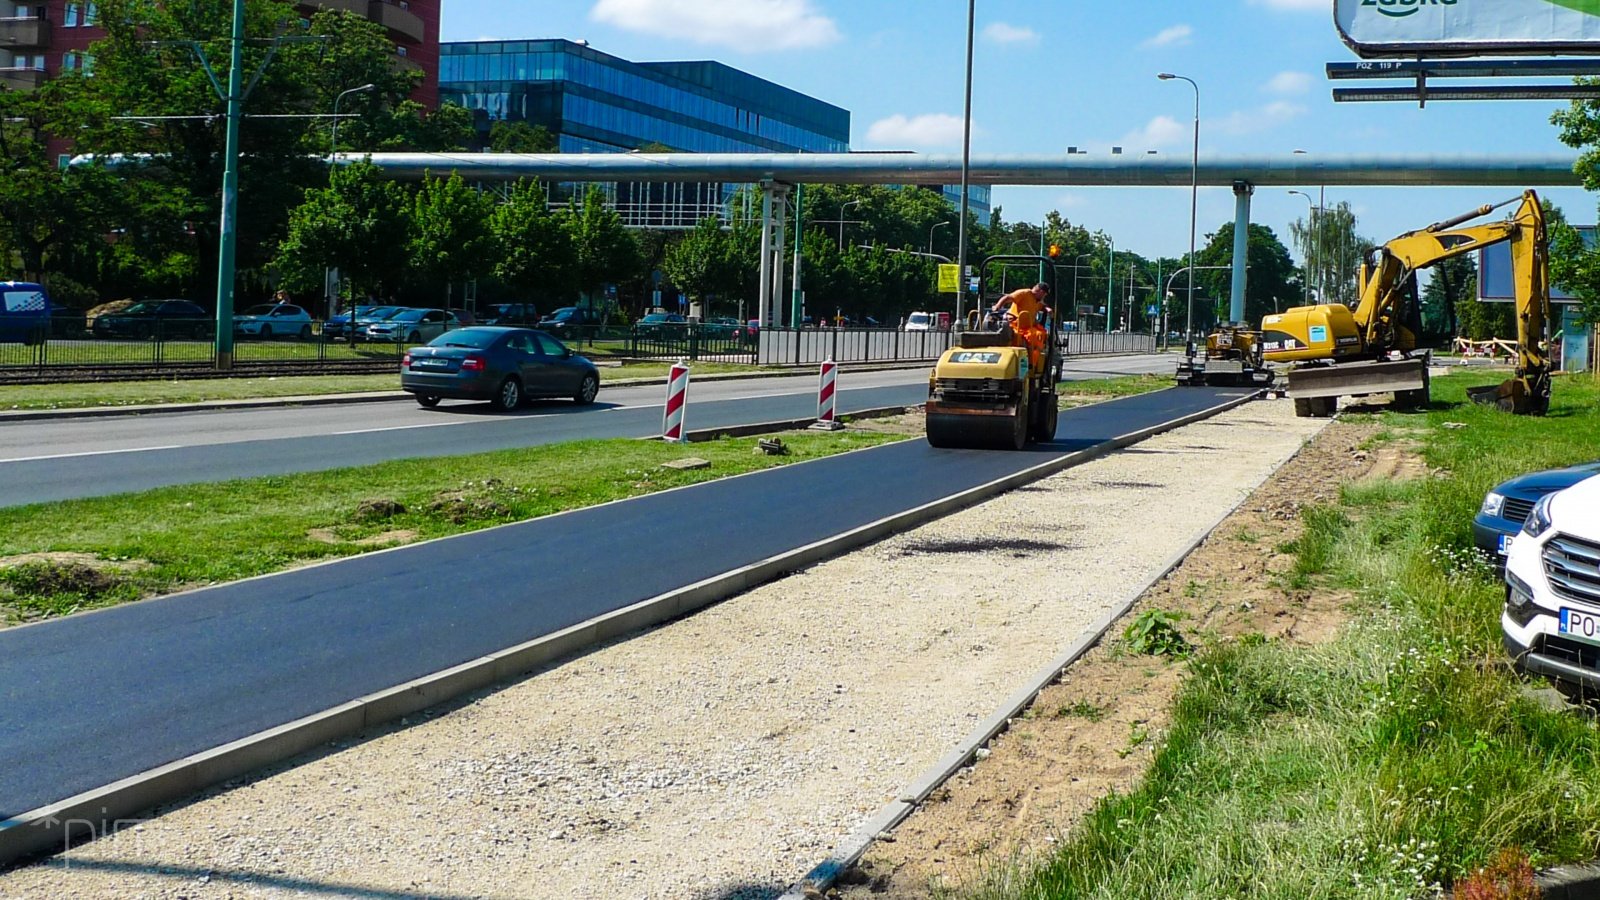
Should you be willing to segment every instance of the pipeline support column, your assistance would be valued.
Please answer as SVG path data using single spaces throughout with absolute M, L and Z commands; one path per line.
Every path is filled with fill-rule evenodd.
M 1236 201 L 1230 311 L 1229 322 L 1245 322 L 1245 300 L 1248 276 L 1247 260 L 1251 203 L 1253 184 L 1237 180 L 1233 185 Z

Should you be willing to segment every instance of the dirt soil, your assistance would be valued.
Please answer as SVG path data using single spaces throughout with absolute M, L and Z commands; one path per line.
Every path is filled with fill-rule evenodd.
M 1121 624 L 1040 695 L 1030 709 L 989 745 L 976 764 L 962 770 L 893 832 L 879 839 L 830 895 L 851 898 L 909 898 L 974 888 L 994 867 L 1046 854 L 1101 797 L 1137 786 L 1170 719 L 1170 709 L 1183 681 L 1183 666 L 1119 651 Z M 1363 449 L 1379 428 L 1336 421 L 1258 489 L 1177 568 L 1142 596 L 1123 623 L 1149 608 L 1180 612 L 1183 633 L 1198 644 L 1232 640 L 1251 634 L 1309 644 L 1330 640 L 1344 622 L 1347 597 L 1323 591 L 1297 590 L 1288 585 L 1294 557 L 1280 549 L 1301 533 L 1301 507 L 1335 500 L 1341 481 L 1426 477 L 1427 469 L 1406 446 Z

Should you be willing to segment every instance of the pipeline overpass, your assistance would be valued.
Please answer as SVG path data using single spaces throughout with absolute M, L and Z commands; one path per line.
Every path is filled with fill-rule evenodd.
M 1233 156 L 1192 159 L 1156 154 L 1097 156 L 1074 154 L 1048 157 L 988 157 L 971 160 L 968 181 L 988 185 L 1114 187 L 1187 187 L 1191 184 L 1232 187 L 1236 198 L 1235 232 L 1231 319 L 1242 320 L 1247 273 L 1244 264 L 1252 193 L 1256 187 L 1336 186 L 1385 187 L 1497 186 L 1511 188 L 1580 186 L 1575 154 L 1506 156 L 1466 155 Z M 961 157 L 872 152 L 840 154 L 551 154 L 371 153 L 370 161 L 394 178 L 416 180 L 430 173 L 458 172 L 466 180 L 482 182 L 532 178 L 562 182 L 707 182 L 759 184 L 763 189 L 763 244 L 759 304 L 762 323 L 777 322 L 775 298 L 783 296 L 783 257 L 790 188 L 798 184 L 960 184 Z M 356 154 L 340 154 L 339 163 L 365 158 Z

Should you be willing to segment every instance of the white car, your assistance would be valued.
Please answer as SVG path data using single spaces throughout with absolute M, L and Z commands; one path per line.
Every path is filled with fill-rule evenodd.
M 1501 620 L 1505 646 L 1520 670 L 1550 678 L 1561 692 L 1570 698 L 1600 698 L 1600 475 L 1539 499 L 1511 544 L 1506 563 L 1507 600 Z
M 459 323 L 454 315 L 444 310 L 414 308 L 404 310 L 386 319 L 369 324 L 364 330 L 364 335 L 367 340 L 378 342 L 405 342 L 415 344 L 426 343 L 446 332 L 459 327 Z
M 252 307 L 234 317 L 234 331 L 237 336 L 254 337 L 265 339 L 292 337 L 308 341 L 312 335 L 312 316 L 300 306 L 285 304 L 263 304 Z

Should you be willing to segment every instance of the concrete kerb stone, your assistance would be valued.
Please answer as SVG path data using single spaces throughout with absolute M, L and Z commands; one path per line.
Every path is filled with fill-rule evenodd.
M 647 600 L 557 632 L 264 731 L 0 822 L 0 866 L 53 852 L 82 837 L 114 831 L 121 820 L 321 746 L 579 654 L 603 642 L 680 617 L 782 575 L 946 515 L 1148 438 L 1243 405 L 1258 395 L 1250 394 L 1205 410 L 1060 457 L 947 497 Z M 77 835 L 68 833 L 73 828 L 85 829 Z
M 832 855 L 811 869 L 803 879 L 783 894 L 780 900 L 802 900 L 830 889 L 851 866 L 855 865 L 878 837 L 897 826 L 939 787 L 972 761 L 978 750 L 1003 731 L 1050 684 L 1099 641 L 1126 614 L 1149 589 L 1177 568 L 1208 536 L 1249 499 L 1247 494 L 1203 529 L 1195 539 L 1162 564 L 1155 574 L 1100 618 L 1049 663 L 1039 670 L 993 714 L 981 723 L 954 748 L 908 786 L 868 822 L 842 842 Z M 1097 452 L 1082 463 L 1162 433 L 1215 416 L 1259 397 L 1259 393 L 1169 423 L 1119 438 L 1083 453 Z M 1600 887 L 1600 868 L 1594 871 L 1596 885 Z

